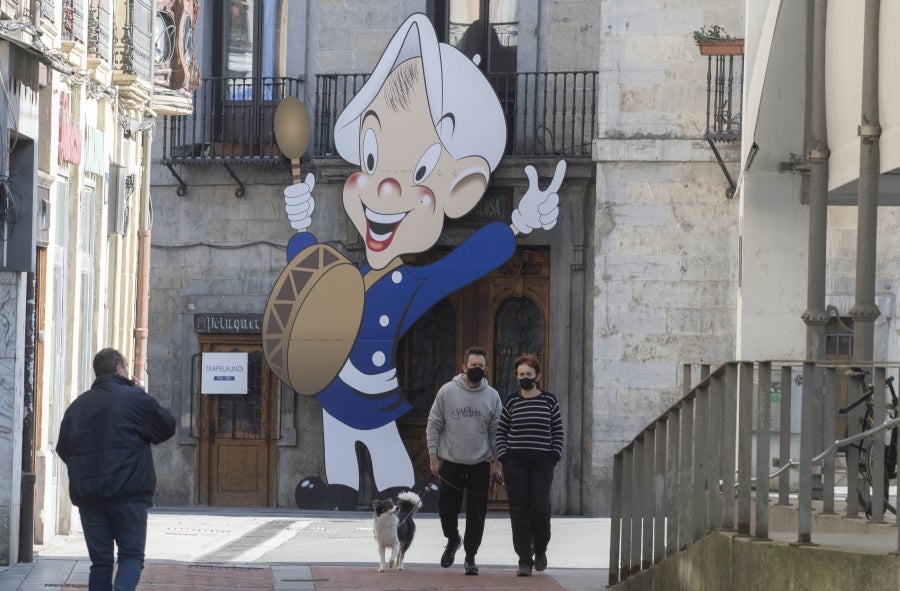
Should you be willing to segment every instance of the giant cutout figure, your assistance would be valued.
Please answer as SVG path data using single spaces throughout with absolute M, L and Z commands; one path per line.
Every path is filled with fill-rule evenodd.
M 336 149 L 345 160 L 361 167 L 345 181 L 342 205 L 365 244 L 366 264 L 358 269 L 330 246 L 320 244 L 308 230 L 315 207 L 313 174 L 285 189 L 286 211 L 295 233 L 286 250 L 290 262 L 275 285 L 266 308 L 263 341 L 268 362 L 278 376 L 301 394 L 315 395 L 323 407 L 326 483 L 316 477 L 305 478 L 297 485 L 296 500 L 301 508 L 355 508 L 360 485 L 356 441 L 365 444 L 371 456 L 375 483 L 381 494 L 415 486 L 413 468 L 394 421 L 412 408 L 398 386 L 393 354 L 401 337 L 434 304 L 461 287 L 490 273 L 510 258 L 515 251 L 515 234 L 554 227 L 558 214 L 557 192 L 565 173 L 565 162 L 561 160 L 547 189 L 539 190 L 535 168 L 525 168 L 530 185 L 512 215 L 511 225 L 496 222 L 484 226 L 442 259 L 424 266 L 406 266 L 400 257 L 429 250 L 438 241 L 446 218 L 461 218 L 478 204 L 503 153 L 507 136 L 504 114 L 493 90 L 477 66 L 452 46 L 438 42 L 433 27 L 423 14 L 410 15 L 394 35 L 368 81 L 339 116 L 334 131 Z

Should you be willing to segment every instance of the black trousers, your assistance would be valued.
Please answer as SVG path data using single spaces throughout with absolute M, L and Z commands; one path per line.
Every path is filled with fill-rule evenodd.
M 518 459 L 508 459 L 504 465 L 503 472 L 509 505 L 514 549 L 519 558 L 519 564 L 533 566 L 533 554 L 545 553 L 551 536 L 550 520 L 551 516 L 550 492 L 553 476 L 554 464 L 545 460 L 533 461 Z
M 463 541 L 463 547 L 467 556 L 475 556 L 482 541 L 487 509 L 487 500 L 490 481 L 490 462 L 484 462 L 472 465 L 460 464 L 444 460 L 439 471 L 441 480 L 439 491 L 438 507 L 443 534 L 450 541 L 460 540 L 458 518 L 464 498 L 466 505 L 466 526 Z

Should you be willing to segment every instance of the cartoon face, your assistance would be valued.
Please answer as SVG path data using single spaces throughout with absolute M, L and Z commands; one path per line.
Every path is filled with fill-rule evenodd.
M 459 218 L 473 208 L 483 194 L 488 182 L 490 168 L 482 157 L 470 156 L 454 159 L 443 146 L 430 113 L 420 58 L 413 58 L 396 68 L 360 119 L 359 142 L 361 170 L 350 175 L 345 183 L 343 201 L 346 212 L 364 241 L 368 262 L 373 269 L 381 269 L 398 256 L 425 251 L 436 243 L 443 228 L 445 216 Z M 446 116 L 438 125 L 452 134 L 452 116 Z

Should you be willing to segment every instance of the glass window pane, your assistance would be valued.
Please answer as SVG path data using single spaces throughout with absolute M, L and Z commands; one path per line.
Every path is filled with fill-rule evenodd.
M 449 44 L 456 47 L 488 73 L 512 73 L 517 71 L 518 19 L 518 0 L 449 0 L 449 18 L 447 38 Z
M 480 2 L 476 1 L 472 2 L 465 0 L 450 0 L 448 44 L 455 46 L 469 58 L 474 59 L 476 55 L 485 57 L 484 38 L 484 23 L 480 16 Z
M 433 307 L 412 327 L 399 343 L 398 368 L 404 393 L 416 412 L 427 413 L 432 405 L 437 389 L 455 375 L 457 366 L 456 353 L 456 315 L 452 305 L 445 299 Z
M 491 0 L 490 7 L 490 41 L 488 49 L 489 58 L 488 71 L 492 73 L 508 73 L 517 71 L 517 51 L 518 39 L 517 0 Z
M 524 353 L 533 353 L 542 358 L 543 324 L 540 310 L 530 299 L 523 297 L 509 299 L 500 306 L 496 314 L 494 323 L 495 335 L 495 370 L 493 382 L 502 399 L 515 390 L 514 369 L 513 365 L 517 357 Z
M 248 77 L 253 75 L 254 11 L 254 0 L 228 0 L 228 9 L 225 14 L 224 33 L 225 77 Z

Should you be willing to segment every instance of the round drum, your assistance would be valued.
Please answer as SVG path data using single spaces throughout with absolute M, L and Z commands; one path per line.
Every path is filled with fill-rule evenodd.
M 301 251 L 287 265 L 277 280 L 266 305 L 263 322 L 263 349 L 269 366 L 281 380 L 303 395 L 315 395 L 332 381 L 345 362 L 358 334 L 364 306 L 364 284 L 359 270 L 334 248 L 323 244 L 316 244 Z

